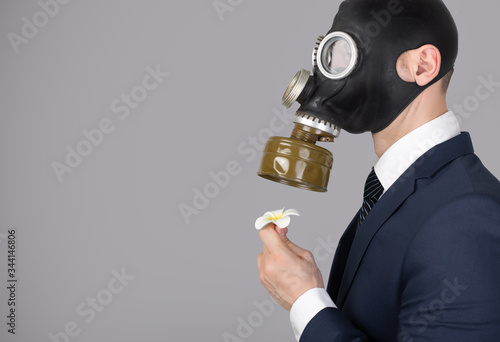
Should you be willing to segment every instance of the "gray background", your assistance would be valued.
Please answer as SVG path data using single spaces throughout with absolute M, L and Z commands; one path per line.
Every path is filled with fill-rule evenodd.
M 17 335 L 7 334 L 6 236 L 0 235 L 0 340 L 5 341 L 50 341 L 48 334 L 63 331 L 67 322 L 74 321 L 81 330 L 71 341 L 293 341 L 287 313 L 273 303 L 274 313 L 264 318 L 253 302 L 267 302 L 269 297 L 258 280 L 255 257 L 263 248 L 252 223 L 265 211 L 285 207 L 298 209 L 302 215 L 292 221 L 289 237 L 299 245 L 317 251 L 322 274 L 327 278 L 333 254 L 319 242 L 336 241 L 360 205 L 364 179 L 376 160 L 368 134 L 355 136 L 344 133 L 336 143 L 324 146 L 334 152 L 335 162 L 328 194 L 311 193 L 264 181 L 256 176 L 260 156 L 237 151 L 252 136 L 265 135 L 276 108 L 280 111 L 281 96 L 295 72 L 302 68 L 311 69 L 310 54 L 317 36 L 328 31 L 340 1 L 233 1 L 232 10 L 219 17 L 211 1 L 106 0 L 70 1 L 16 53 L 8 39 L 9 31 L 20 35 L 24 17 L 30 19 L 41 9 L 36 1 L 2 1 L 0 7 L 0 168 L 0 234 L 15 226 L 18 230 L 18 282 Z M 497 2 L 456 0 L 447 2 L 460 30 L 460 54 L 449 96 L 450 107 L 474 95 L 482 77 L 500 81 Z M 496 176 L 500 176 L 497 143 L 500 97 L 497 91 L 462 122 L 462 129 L 471 132 L 478 156 Z M 74 148 L 85 138 L 81 131 L 95 129 L 103 118 L 109 118 L 116 127 L 60 184 L 50 163 L 64 161 L 67 146 Z M 195 189 L 202 189 L 211 182 L 210 172 L 221 172 L 231 160 L 239 164 L 239 173 L 187 224 L 178 210 L 181 203 L 191 206 Z M 171 73 L 124 121 L 109 109 L 112 102 L 143 82 L 147 66 Z M 78 305 L 106 289 L 115 269 L 136 277 L 88 324 L 76 311 Z M 251 317 L 255 326 L 244 337 L 239 329 Z M 289 136 L 291 123 L 275 134 Z

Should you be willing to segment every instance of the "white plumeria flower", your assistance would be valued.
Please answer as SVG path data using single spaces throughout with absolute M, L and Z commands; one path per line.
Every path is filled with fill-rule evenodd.
M 294 209 L 289 209 L 284 212 L 284 208 L 282 209 L 269 212 L 266 212 L 263 216 L 258 218 L 255 223 L 255 227 L 257 230 L 261 230 L 270 223 L 274 223 L 277 226 L 282 229 L 288 227 L 291 220 L 290 215 L 300 216 L 299 212 Z

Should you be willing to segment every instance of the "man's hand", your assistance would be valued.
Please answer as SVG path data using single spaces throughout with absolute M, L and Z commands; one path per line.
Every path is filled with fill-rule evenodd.
M 312 253 L 293 244 L 286 236 L 288 229 L 280 229 L 275 224 L 270 224 L 258 233 L 264 244 L 262 253 L 257 256 L 257 263 L 262 284 L 278 303 L 289 312 L 293 304 L 302 294 L 313 288 L 324 288 L 323 278 L 316 264 Z

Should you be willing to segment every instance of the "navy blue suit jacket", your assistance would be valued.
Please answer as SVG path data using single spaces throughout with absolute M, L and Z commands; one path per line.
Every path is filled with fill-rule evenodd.
M 359 341 L 402 342 L 438 341 L 443 342 L 500 342 L 500 183 L 482 164 L 474 152 L 469 134 L 463 134 L 433 148 L 408 169 L 382 197 L 372 210 L 359 230 L 355 233 L 357 214 L 340 240 L 334 260 L 327 290 L 339 309 L 327 308 L 318 313 L 307 326 L 301 337 L 301 342 Z

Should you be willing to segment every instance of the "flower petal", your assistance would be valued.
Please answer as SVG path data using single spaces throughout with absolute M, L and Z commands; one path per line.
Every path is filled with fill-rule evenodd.
M 274 217 L 274 216 L 273 212 L 266 212 L 262 217 L 267 219 L 271 221 Z
M 289 209 L 287 210 L 282 214 L 285 216 L 293 215 L 300 216 L 300 214 L 297 210 L 293 209 Z
M 255 224 L 255 228 L 258 230 L 260 230 L 262 229 L 267 225 L 272 222 L 271 220 L 265 217 L 260 217 L 256 220 Z
M 273 221 L 279 228 L 284 229 L 282 228 L 287 228 L 291 220 L 292 219 L 288 216 L 284 216 L 276 220 L 273 220 Z

